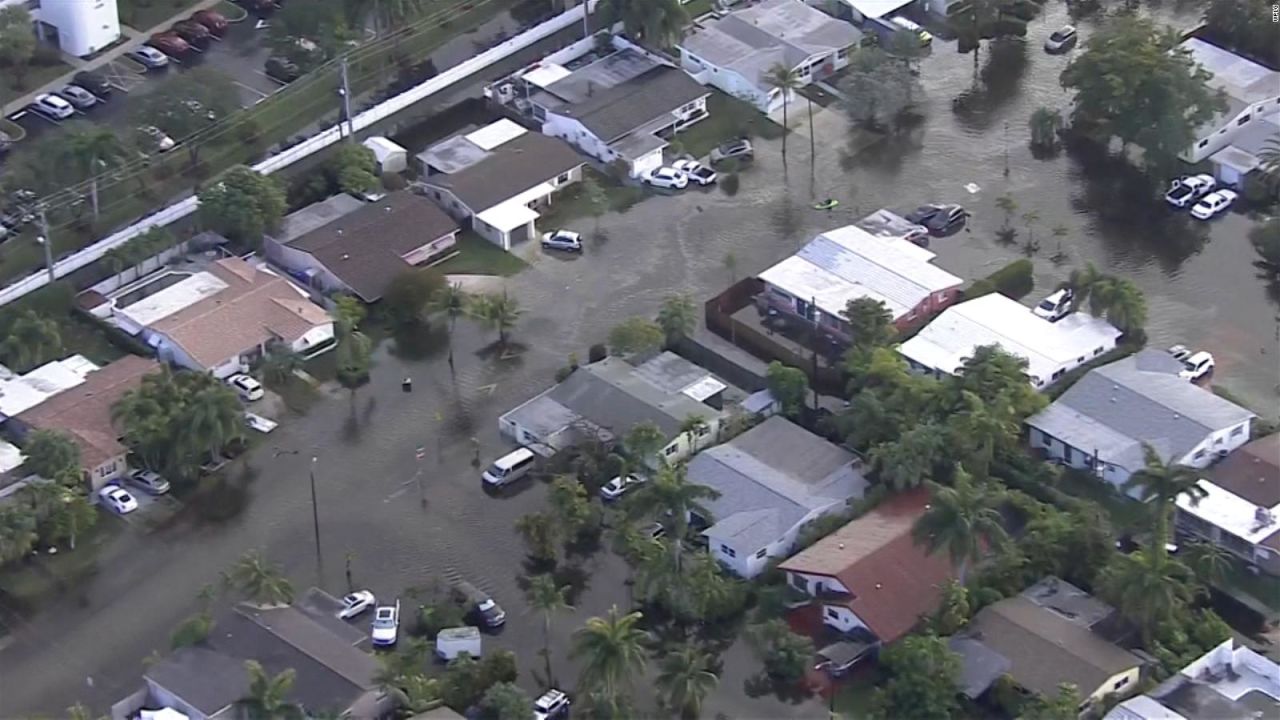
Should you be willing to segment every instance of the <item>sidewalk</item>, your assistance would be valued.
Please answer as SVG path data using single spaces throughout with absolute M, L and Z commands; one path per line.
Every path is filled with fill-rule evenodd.
M 140 45 L 153 34 L 166 30 L 174 23 L 187 17 L 196 10 L 209 9 L 218 4 L 222 0 L 199 0 L 180 12 L 144 32 L 121 25 L 124 41 L 95 58 L 86 61 L 76 58 L 62 57 L 63 61 L 72 65 L 72 69 L 54 80 L 4 105 L 0 112 L 5 117 L 20 110 L 33 102 L 38 95 L 58 89 L 70 83 L 76 73 L 101 67 L 120 57 L 126 52 Z

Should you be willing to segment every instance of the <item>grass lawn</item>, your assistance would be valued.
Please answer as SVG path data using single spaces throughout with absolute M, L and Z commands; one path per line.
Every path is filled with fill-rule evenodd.
M 30 65 L 20 86 L 17 85 L 17 77 L 9 67 L 0 70 L 0 77 L 5 78 L 0 84 L 0 106 L 9 102 L 21 96 L 31 92 L 47 83 L 72 70 L 71 66 L 59 61 Z
M 572 220 L 591 217 L 590 208 L 582 191 L 582 185 L 577 183 L 556 194 L 550 207 L 543 211 L 538 223 L 541 229 L 547 231 L 564 227 Z M 587 166 L 584 170 L 584 177 L 591 177 L 602 187 L 609 203 L 605 211 L 623 212 L 644 198 L 648 193 L 643 187 L 624 185 L 612 177 L 604 175 Z
M 528 264 L 512 253 L 508 253 L 473 232 L 467 231 L 460 234 L 457 245 L 459 255 L 432 267 L 444 274 L 470 274 L 511 276 L 523 270 Z
M 714 147 L 724 141 L 741 136 L 769 138 L 780 138 L 784 130 L 751 105 L 713 89 L 707 101 L 708 117 L 674 136 L 671 140 L 686 152 L 698 157 L 706 155 Z
M 118 9 L 120 22 L 140 31 L 145 31 L 174 15 L 195 4 L 195 0 L 119 0 Z

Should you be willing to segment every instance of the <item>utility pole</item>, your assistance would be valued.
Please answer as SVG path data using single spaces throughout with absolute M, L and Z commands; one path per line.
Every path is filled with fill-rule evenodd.
M 55 269 L 53 264 L 50 236 L 45 208 L 43 204 L 39 208 L 39 218 L 42 235 L 37 238 L 37 243 L 43 247 L 45 262 L 50 285 L 56 280 Z
M 589 20 L 591 0 L 583 0 L 582 4 L 583 10 L 583 21 L 584 39 L 590 37 Z
M 315 480 L 315 466 L 318 458 L 312 455 L 310 470 L 310 485 L 313 514 L 314 537 L 317 557 L 319 563 L 321 554 L 320 539 L 320 534 L 318 518 L 318 507 Z
M 340 70 L 342 87 L 339 91 L 343 101 L 344 116 L 347 126 L 346 139 L 350 142 L 354 142 L 354 131 L 351 113 L 351 106 L 350 102 L 351 96 L 348 79 L 348 64 L 346 56 L 341 59 L 340 66 Z

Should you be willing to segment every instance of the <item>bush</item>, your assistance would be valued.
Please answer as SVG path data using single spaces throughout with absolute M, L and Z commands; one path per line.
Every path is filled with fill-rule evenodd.
M 968 300 L 984 296 L 992 293 L 996 291 L 994 284 L 989 280 L 984 278 L 976 281 L 968 288 L 963 291 L 963 299 Z
M 721 188 L 725 194 L 731 197 L 736 195 L 739 190 L 739 176 L 735 173 L 731 172 L 721 176 L 719 182 Z
M 598 343 L 590 346 L 588 354 L 588 363 L 594 363 L 604 359 L 608 356 L 606 344 Z
M 1034 288 L 1033 265 L 1030 260 L 1023 258 L 1012 262 L 996 271 L 986 278 L 995 290 L 1008 297 L 1017 300 L 1031 293 Z M 968 292 L 965 297 L 969 297 Z
M 1256 170 L 1245 175 L 1241 184 L 1241 192 L 1244 198 L 1250 205 L 1266 207 L 1276 201 L 1280 186 L 1269 181 L 1265 174 Z

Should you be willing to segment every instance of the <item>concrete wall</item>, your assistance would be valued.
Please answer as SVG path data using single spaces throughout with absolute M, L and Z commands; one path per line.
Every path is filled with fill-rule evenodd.
M 120 454 L 93 468 L 85 468 L 91 490 L 95 492 L 107 484 L 124 476 L 128 469 L 125 454 Z
M 1178 464 L 1199 468 L 1205 468 L 1215 460 L 1219 454 L 1231 452 L 1249 441 L 1251 420 L 1243 423 L 1215 431 L 1185 456 L 1178 460 Z
M 823 609 L 823 623 L 842 632 L 850 632 L 860 627 L 870 630 L 863 621 L 848 607 L 840 605 L 826 604 Z
M 845 507 L 845 501 L 839 501 L 809 513 L 780 536 L 763 547 L 747 547 L 724 540 L 709 538 L 709 551 L 715 559 L 728 569 L 743 578 L 754 578 L 765 570 L 772 558 L 786 557 L 791 554 L 799 531 L 807 523 L 824 515 L 841 510 Z
M 73 56 L 84 57 L 99 51 L 113 43 L 121 37 L 119 18 L 116 0 L 42 0 L 38 14 L 39 20 L 57 28 L 59 44 L 63 51 Z
M 1180 156 L 1189 163 L 1197 163 L 1231 144 L 1237 133 L 1260 121 L 1263 116 L 1280 111 L 1280 94 L 1245 108 L 1232 117 L 1227 118 L 1207 135 L 1200 136 L 1194 144 Z

